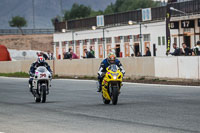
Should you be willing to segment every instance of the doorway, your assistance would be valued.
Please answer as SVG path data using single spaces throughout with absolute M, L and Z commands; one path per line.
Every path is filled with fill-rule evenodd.
M 115 55 L 116 53 L 116 57 L 120 57 L 120 44 L 116 44 L 116 48 L 115 53 L 116 51 Z
M 135 56 L 137 56 L 139 52 L 139 43 L 135 43 L 134 46 L 134 50 Z
M 191 37 L 189 36 L 184 36 L 184 42 L 187 46 L 187 47 L 191 48 Z

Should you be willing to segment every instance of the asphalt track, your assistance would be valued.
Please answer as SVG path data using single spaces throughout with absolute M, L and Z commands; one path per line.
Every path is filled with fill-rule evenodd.
M 125 83 L 120 94 L 118 105 L 104 105 L 102 102 L 101 95 L 96 92 L 96 83 L 93 81 L 67 80 L 53 80 L 52 85 L 53 83 L 50 93 L 47 98 L 47 103 L 34 103 L 34 100 L 27 87 L 27 79 L 20 79 L 0 77 L 0 132 L 9 133 L 200 133 L 200 87 L 167 86 L 165 85 L 151 85 L 133 84 Z

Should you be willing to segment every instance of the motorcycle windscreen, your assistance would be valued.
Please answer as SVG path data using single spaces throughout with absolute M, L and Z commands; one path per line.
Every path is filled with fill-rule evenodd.
M 118 68 L 119 69 L 117 65 L 110 65 L 110 70 L 114 72 L 117 72 Z
M 37 71 L 42 73 L 46 72 L 47 69 L 44 67 L 38 67 Z

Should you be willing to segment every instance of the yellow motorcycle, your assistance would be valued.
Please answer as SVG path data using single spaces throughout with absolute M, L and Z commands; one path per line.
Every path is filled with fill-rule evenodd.
M 122 81 L 123 75 L 118 66 L 116 65 L 110 65 L 107 69 L 107 71 L 104 78 L 102 82 L 102 96 L 104 104 L 109 104 L 111 100 L 112 102 L 113 103 L 111 104 L 116 105 L 118 101 L 118 97 L 120 92 L 120 89 L 122 85 Z

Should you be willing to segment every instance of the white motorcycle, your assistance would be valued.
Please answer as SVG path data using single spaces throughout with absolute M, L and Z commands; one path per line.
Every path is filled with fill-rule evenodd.
M 49 89 L 51 86 L 52 75 L 45 67 L 41 66 L 39 67 L 35 70 L 35 74 L 33 78 L 32 85 L 33 85 L 32 89 L 32 93 L 34 97 L 35 101 L 36 102 L 40 102 L 45 103 L 46 101 L 46 97 L 49 93 Z

